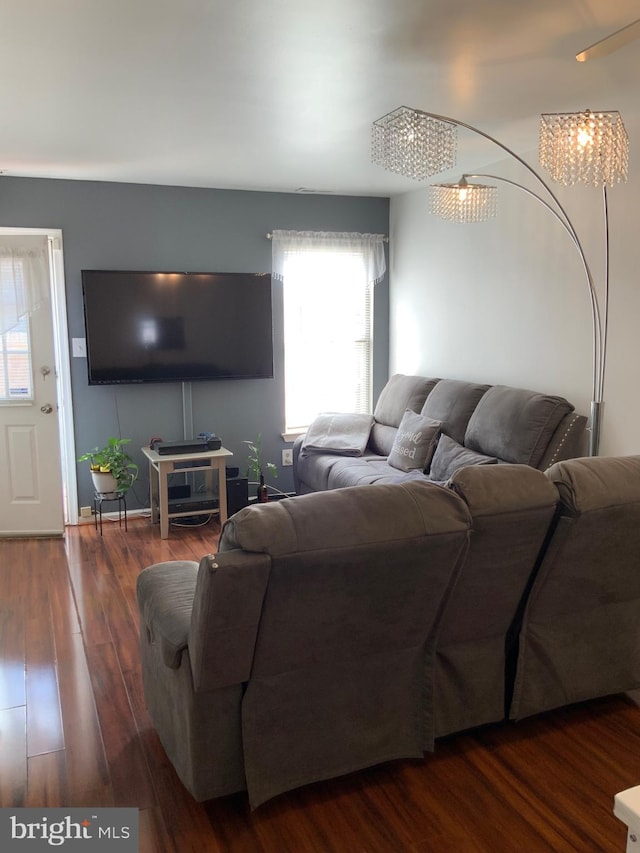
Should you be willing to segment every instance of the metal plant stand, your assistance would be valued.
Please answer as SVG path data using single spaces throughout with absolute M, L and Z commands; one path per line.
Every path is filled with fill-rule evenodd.
M 122 518 L 124 518 L 125 533 L 128 529 L 127 524 L 127 515 L 126 492 L 119 490 L 114 492 L 101 493 L 96 491 L 93 498 L 95 527 L 97 532 L 99 526 L 100 533 L 101 537 L 103 533 L 102 518 L 102 504 L 106 501 L 118 501 L 118 518 L 119 526 L 122 527 Z

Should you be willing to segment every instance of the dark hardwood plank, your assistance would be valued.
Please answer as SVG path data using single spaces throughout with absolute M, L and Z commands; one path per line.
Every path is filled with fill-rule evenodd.
M 70 797 L 67 784 L 66 761 L 66 755 L 64 750 L 60 750 L 30 757 L 27 762 L 28 782 L 28 790 L 25 803 L 25 807 L 57 807 L 61 804 L 69 805 Z
M 18 706 L 24 706 L 26 702 L 26 660 L 25 637 L 26 624 L 24 599 L 15 600 L 0 598 L 0 709 L 8 709 Z
M 53 645 L 48 634 L 34 632 L 27 642 L 27 706 L 29 710 L 27 722 L 28 757 L 64 749 L 64 738 L 58 687 L 57 671 L 53 655 Z
M 94 557 L 90 556 L 86 563 L 74 563 L 69 566 L 70 576 L 82 635 L 87 645 L 94 645 L 109 642 L 111 638 L 106 618 L 102 606 L 102 588 L 100 579 L 96 574 Z
M 157 806 L 152 808 L 141 809 L 139 813 L 139 836 L 140 840 L 139 849 L 139 853 L 173 853 L 175 848 L 168 836 L 161 809 Z
M 52 629 L 55 647 L 56 659 L 64 659 L 71 653 L 68 644 L 74 635 L 79 635 L 81 631 L 72 587 L 64 550 L 59 554 L 59 558 L 50 565 L 48 575 L 48 582 Z
M 134 804 L 141 808 L 150 808 L 156 803 L 149 771 L 138 735 L 117 657 L 112 642 L 87 648 L 87 658 L 105 752 L 109 766 L 111 781 L 116 805 L 127 806 Z
M 25 674 L 26 658 L 25 641 L 26 619 L 26 586 L 24 580 L 24 573 L 26 568 L 27 548 L 17 548 L 13 542 L 0 540 L 0 580 L 1 584 L 0 605 L 0 709 L 7 709 L 26 704 L 26 679 Z
M 110 779 L 87 661 L 82 636 L 76 633 L 70 640 L 68 646 L 69 655 L 63 660 L 58 661 L 59 686 L 65 739 L 65 761 L 68 791 L 71 799 L 68 805 L 93 805 L 106 807 L 113 804 L 113 797 L 110 786 Z
M 411 853 L 546 853 L 563 853 L 625 850 L 626 827 L 612 815 L 614 793 L 640 783 L 640 693 L 596 700 L 520 722 L 496 725 L 438 740 L 435 752 L 421 760 L 395 762 L 284 794 L 251 813 L 245 794 L 197 804 L 182 787 L 154 731 L 144 702 L 138 647 L 138 615 L 134 591 L 138 574 L 147 565 L 171 559 L 194 559 L 216 550 L 219 531 L 216 521 L 202 528 L 172 528 L 168 541 L 146 519 L 130 518 L 128 532 L 106 520 L 102 538 L 90 524 L 67 530 L 64 540 L 6 540 L 0 545 L 0 806 L 134 806 L 140 809 L 140 850 L 144 853 Z
M 23 807 L 26 798 L 27 776 L 26 735 L 26 708 L 25 705 L 0 711 L 0 807 Z
M 28 711 L 27 718 L 27 753 L 29 757 L 64 749 L 64 740 L 59 695 L 55 647 L 49 595 L 49 572 L 43 572 L 39 563 L 44 555 L 34 553 L 28 575 L 28 617 L 26 621 L 26 698 Z

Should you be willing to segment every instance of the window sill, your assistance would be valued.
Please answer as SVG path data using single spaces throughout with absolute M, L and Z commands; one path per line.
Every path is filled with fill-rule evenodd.
M 306 428 L 300 428 L 300 429 L 282 433 L 281 435 L 282 439 L 286 442 L 295 442 L 296 438 L 306 433 Z

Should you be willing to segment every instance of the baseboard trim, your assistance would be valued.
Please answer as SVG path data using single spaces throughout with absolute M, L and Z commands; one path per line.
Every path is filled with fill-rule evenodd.
M 139 509 L 127 510 L 127 518 L 144 517 L 151 518 L 151 511 L 148 507 Z M 79 517 L 76 525 L 66 525 L 69 526 L 81 526 L 87 524 L 95 525 L 95 516 L 93 513 L 90 517 Z M 104 522 L 106 520 L 111 521 L 118 521 L 118 511 L 111 511 L 109 512 L 102 512 L 102 518 Z

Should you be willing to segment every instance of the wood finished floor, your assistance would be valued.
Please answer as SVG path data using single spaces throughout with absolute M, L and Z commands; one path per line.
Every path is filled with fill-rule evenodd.
M 0 540 L 0 806 L 132 806 L 140 808 L 141 852 L 196 851 L 251 853 L 403 853 L 425 853 L 615 851 L 625 850 L 626 827 L 612 815 L 614 793 L 640 783 L 640 709 L 632 696 L 616 696 L 557 711 L 516 724 L 501 724 L 443 739 L 425 760 L 396 762 L 285 794 L 251 813 L 243 794 L 197 805 L 181 786 L 157 739 L 144 705 L 138 650 L 135 581 L 140 569 L 156 561 L 179 558 L 197 559 L 215 549 L 218 532 L 215 522 L 204 528 L 172 529 L 171 538 L 163 542 L 145 519 L 131 520 L 128 533 L 107 521 L 102 539 L 90 525 L 69 529 L 64 540 Z

